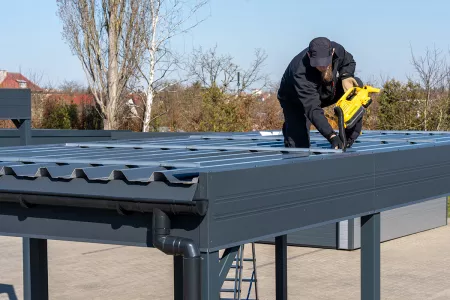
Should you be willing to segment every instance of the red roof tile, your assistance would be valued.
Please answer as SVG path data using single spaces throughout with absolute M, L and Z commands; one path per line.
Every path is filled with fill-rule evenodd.
M 8 72 L 7 71 L 6 76 L 2 82 L 0 82 L 0 88 L 21 88 L 20 83 L 21 81 L 25 83 L 26 83 L 26 88 L 28 88 L 32 90 L 33 91 L 42 91 L 44 90 L 32 82 L 20 73 L 12 73 Z
M 63 101 L 68 104 L 76 104 L 77 106 L 82 105 L 94 105 L 95 103 L 94 96 L 90 94 L 71 94 L 59 93 L 55 93 L 53 94 L 49 94 L 47 97 L 48 100 L 59 101 Z

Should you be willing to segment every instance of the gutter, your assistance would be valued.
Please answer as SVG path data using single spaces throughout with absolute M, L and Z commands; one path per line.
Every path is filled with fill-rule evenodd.
M 112 199 L 98 198 L 75 197 L 51 195 L 30 194 L 18 193 L 0 193 L 0 202 L 18 203 L 25 208 L 31 209 L 36 206 L 46 205 L 47 206 L 61 206 L 85 208 L 98 209 L 115 210 L 122 215 L 127 215 L 134 212 L 145 213 L 153 213 L 155 208 L 167 213 L 175 215 L 180 214 L 186 214 L 200 216 L 204 216 L 207 211 L 208 205 L 206 200 L 195 200 L 187 202 L 167 201 L 167 203 L 159 203 L 145 202 L 141 200 L 137 201 L 131 201 L 128 199 L 121 200 L 116 198 Z
M 171 221 L 168 215 L 188 214 L 191 215 L 204 216 L 207 211 L 207 200 L 195 200 L 188 203 L 177 203 L 173 202 L 166 203 L 137 202 L 103 199 L 70 197 L 15 193 L 0 193 L 0 203 L 14 203 L 19 204 L 25 209 L 31 209 L 41 206 L 57 206 L 78 207 L 100 209 L 116 210 L 120 215 L 127 215 L 133 212 L 148 213 L 152 213 L 152 240 L 153 246 L 168 255 L 179 256 L 183 256 L 183 300 L 197 300 L 201 299 L 201 257 L 199 248 L 193 240 L 181 237 L 171 236 Z

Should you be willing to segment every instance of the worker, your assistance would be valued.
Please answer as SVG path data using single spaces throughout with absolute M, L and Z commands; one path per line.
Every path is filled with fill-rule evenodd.
M 323 109 L 337 102 L 347 90 L 355 86 L 363 86 L 361 80 L 354 76 L 356 63 L 351 53 L 347 51 L 343 46 L 324 37 L 317 37 L 310 42 L 308 47 L 294 57 L 283 74 L 277 96 L 283 110 L 284 118 L 283 131 L 285 147 L 310 148 L 310 142 L 309 131 L 311 122 L 315 127 L 330 143 L 333 149 L 343 149 L 343 143 L 347 143 L 347 147 L 350 147 L 362 131 L 362 118 L 350 129 L 346 129 L 347 141 L 343 141 L 328 122 Z

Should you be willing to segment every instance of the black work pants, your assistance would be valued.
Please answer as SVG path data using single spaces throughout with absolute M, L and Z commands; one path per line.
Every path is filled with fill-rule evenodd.
M 285 147 L 302 148 L 310 148 L 310 129 L 311 123 L 304 113 L 303 107 L 300 101 L 295 99 L 279 102 L 283 110 L 284 120 L 282 131 L 284 136 L 284 143 Z M 361 132 L 362 128 L 362 117 L 352 128 L 346 129 L 346 133 L 347 141 L 343 141 L 349 146 L 354 142 Z M 342 81 L 339 79 L 337 83 L 335 96 L 329 101 L 322 103 L 321 107 L 324 108 L 334 104 L 343 96 L 344 92 L 342 85 Z M 362 88 L 363 85 L 362 81 L 357 76 L 355 79 Z

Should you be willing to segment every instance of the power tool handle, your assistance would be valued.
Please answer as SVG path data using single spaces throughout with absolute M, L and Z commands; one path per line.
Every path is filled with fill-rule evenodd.
M 344 114 L 341 108 L 337 106 L 335 108 L 334 106 L 334 111 L 338 118 L 338 122 L 339 136 L 341 140 L 343 143 L 343 149 L 341 150 L 345 151 L 346 149 L 347 142 L 346 141 L 345 127 L 344 122 Z

